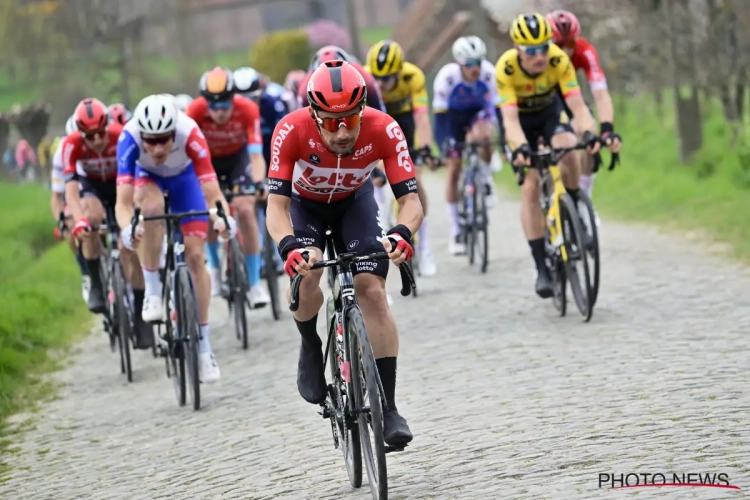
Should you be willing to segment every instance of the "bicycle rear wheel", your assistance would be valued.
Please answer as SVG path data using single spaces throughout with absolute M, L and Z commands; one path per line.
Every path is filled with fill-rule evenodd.
M 177 269 L 178 292 L 177 297 L 178 303 L 177 307 L 178 325 L 178 340 L 182 348 L 187 369 L 187 377 L 194 411 L 200 409 L 200 385 L 198 355 L 199 333 L 199 319 L 197 313 L 196 301 L 191 279 L 187 267 L 182 266 Z
M 114 260 L 112 266 L 112 284 L 111 293 L 114 294 L 116 322 L 112 323 L 117 324 L 119 349 L 121 361 L 121 365 L 124 369 L 128 382 L 133 382 L 130 346 L 130 340 L 133 334 L 133 324 L 131 310 L 128 303 L 127 292 L 127 286 L 124 279 L 121 265 L 119 260 Z
M 383 422 L 383 406 L 378 372 L 361 311 L 354 307 L 347 311 L 346 322 L 350 359 L 350 369 L 361 444 L 372 496 L 374 500 L 387 499 L 388 491 L 388 484 Z
M 593 312 L 593 307 L 590 276 L 588 262 L 585 257 L 584 234 L 580 218 L 571 197 L 567 193 L 561 196 L 559 200 L 564 242 L 567 258 L 565 269 L 577 307 L 583 319 L 587 322 L 591 319 Z M 580 262 L 580 271 L 578 266 Z
M 240 340 L 244 350 L 248 350 L 248 336 L 245 304 L 248 290 L 247 275 L 244 255 L 236 238 L 234 238 L 229 241 L 228 255 L 230 272 L 229 281 L 230 287 L 229 294 L 232 314 L 238 340 Z
M 336 347 L 336 329 L 339 325 L 333 325 L 334 331 L 330 336 L 329 353 L 329 364 L 331 379 L 331 401 L 333 409 L 332 417 L 338 434 L 338 444 L 344 456 L 346 468 L 351 485 L 355 488 L 360 488 L 362 484 L 362 459 L 360 435 L 356 420 L 349 412 L 349 408 L 356 405 L 350 403 L 350 399 L 354 393 L 352 381 L 347 382 L 342 375 Z M 329 301 L 333 299 L 329 297 Z
M 271 310 L 274 320 L 280 320 L 281 306 L 279 302 L 279 295 L 278 274 L 276 271 L 275 255 L 277 251 L 273 243 L 273 241 L 267 229 L 265 229 L 265 243 L 263 251 L 264 267 L 266 271 L 265 276 L 268 286 L 268 290 L 271 302 Z
M 579 210 L 584 231 L 585 257 L 590 259 L 589 266 L 591 273 L 591 288 L 592 298 L 591 303 L 593 307 L 597 301 L 600 281 L 600 253 L 595 211 L 591 200 L 584 190 L 579 190 L 579 196 L 578 209 L 583 208 L 583 210 Z

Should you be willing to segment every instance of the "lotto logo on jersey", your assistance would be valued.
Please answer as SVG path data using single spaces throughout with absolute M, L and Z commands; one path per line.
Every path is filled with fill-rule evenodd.
M 272 153 L 270 170 L 275 171 L 279 171 L 279 164 L 280 162 L 279 157 L 281 149 L 285 139 L 288 135 L 294 128 L 294 126 L 288 123 L 284 123 L 280 129 L 279 129 L 272 145 Z
M 390 138 L 399 141 L 396 145 L 396 150 L 398 153 L 398 164 L 408 172 L 412 172 L 413 169 L 408 149 L 408 146 L 402 131 L 396 122 L 394 121 L 387 126 L 386 131 Z
M 364 170 L 358 170 L 354 172 L 344 172 L 337 169 L 316 168 L 308 167 L 303 170 L 296 183 L 299 187 L 312 191 L 323 189 L 331 188 L 337 191 L 348 191 L 353 190 L 361 186 L 368 178 L 375 163 Z

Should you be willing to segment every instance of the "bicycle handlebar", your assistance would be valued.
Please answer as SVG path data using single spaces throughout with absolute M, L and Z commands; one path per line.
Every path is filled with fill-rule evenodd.
M 540 170 L 545 166 L 557 164 L 564 155 L 572 151 L 586 149 L 593 143 L 579 142 L 575 146 L 563 148 L 551 148 L 540 151 L 532 151 L 529 158 L 550 158 L 541 164 L 538 162 L 531 162 L 530 168 L 534 168 Z M 506 154 L 514 172 L 518 173 L 518 185 L 523 185 L 525 178 L 525 173 L 523 167 L 517 167 L 512 164 L 512 153 L 506 143 L 505 148 Z M 610 171 L 614 169 L 616 164 L 619 163 L 619 153 L 612 153 L 610 164 L 608 168 Z M 597 137 L 596 140 L 602 144 L 601 138 Z
M 142 216 L 140 207 L 135 207 L 133 216 L 131 220 L 131 234 L 135 235 L 137 226 L 141 222 L 147 221 L 166 220 L 179 221 L 184 218 L 195 216 L 207 216 L 216 215 L 222 218 L 227 228 L 230 228 L 226 214 L 220 201 L 216 200 L 216 208 L 212 208 L 208 210 L 200 211 L 195 211 L 179 213 L 168 213 L 152 216 Z
M 334 259 L 317 261 L 311 266 L 311 270 L 325 268 L 339 265 L 344 266 L 349 269 L 351 265 L 358 262 L 388 260 L 388 253 L 384 252 L 378 252 L 367 255 L 355 256 L 352 254 L 341 254 Z M 416 286 L 412 272 L 405 262 L 399 265 L 402 286 L 400 292 L 402 296 L 409 296 Z M 297 311 L 299 307 L 299 290 L 303 276 L 298 274 L 292 279 L 291 288 L 291 297 L 289 309 L 293 312 Z M 304 255 L 306 262 L 308 259 L 308 253 Z

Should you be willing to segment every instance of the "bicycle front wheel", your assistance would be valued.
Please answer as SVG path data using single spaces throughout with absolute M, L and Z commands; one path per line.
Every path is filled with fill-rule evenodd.
M 588 262 L 585 255 L 584 234 L 580 218 L 571 197 L 567 193 L 561 196 L 559 200 L 564 242 L 567 258 L 565 265 L 566 273 L 578 310 L 586 323 L 591 319 L 593 312 L 593 300 Z
M 383 406 L 378 372 L 361 311 L 355 307 L 349 310 L 346 317 L 351 371 L 351 376 L 361 444 L 372 496 L 376 500 L 386 500 L 388 495 L 388 485 L 385 444 L 384 439 Z
M 128 304 L 127 291 L 127 286 L 123 276 L 122 268 L 119 261 L 115 260 L 112 266 L 113 270 L 112 275 L 112 285 L 111 292 L 114 296 L 116 322 L 112 321 L 113 324 L 117 324 L 119 349 L 121 361 L 121 365 L 124 369 L 128 382 L 132 382 L 133 378 L 132 373 L 130 342 L 133 332 L 133 326 L 131 310 Z
M 177 297 L 178 337 L 187 368 L 187 376 L 194 411 L 200 409 L 200 386 L 198 353 L 199 335 L 199 319 L 197 313 L 196 301 L 191 279 L 187 267 L 182 266 L 177 269 L 178 292 Z
M 596 225 L 596 215 L 593 203 L 585 191 L 581 189 L 579 195 L 578 209 L 582 222 L 582 227 L 584 234 L 583 242 L 585 246 L 584 258 L 589 259 L 589 268 L 591 272 L 591 279 L 592 307 L 595 305 L 598 295 L 600 280 L 600 253 L 598 235 L 598 229 Z
M 229 292 L 237 337 L 240 341 L 244 350 L 248 350 L 248 336 L 245 304 L 248 288 L 247 276 L 245 260 L 243 253 L 237 240 L 233 238 L 229 242 L 230 276 L 229 282 L 231 289 Z
M 488 264 L 488 247 L 487 224 L 487 217 L 486 196 L 484 190 L 484 185 L 475 186 L 472 194 L 473 202 L 473 208 L 471 224 L 471 243 L 474 247 L 470 251 L 475 257 L 474 259 L 479 267 L 481 273 L 486 273 Z

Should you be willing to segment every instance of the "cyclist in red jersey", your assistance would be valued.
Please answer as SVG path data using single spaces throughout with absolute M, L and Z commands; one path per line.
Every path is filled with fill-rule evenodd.
M 313 57 L 307 74 L 299 83 L 297 89 L 298 98 L 302 107 L 308 106 L 307 95 L 307 85 L 313 72 L 317 69 L 320 64 L 334 60 L 342 60 L 347 62 L 358 71 L 364 80 L 366 85 L 367 95 L 366 105 L 373 108 L 381 111 L 385 111 L 385 106 L 377 83 L 373 76 L 366 72 L 360 64 L 352 60 L 352 57 L 344 50 L 336 46 L 327 46 L 318 50 Z
M 555 10 L 546 16 L 553 29 L 553 42 L 560 47 L 569 55 L 576 70 L 583 69 L 586 76 L 595 101 L 598 116 L 600 124 L 601 136 L 605 141 L 605 145 L 614 153 L 619 152 L 621 145 L 621 138 L 613 129 L 614 109 L 612 99 L 608 90 L 606 78 L 599 62 L 598 54 L 592 44 L 580 36 L 581 30 L 580 24 L 576 16 L 570 12 L 562 10 Z M 594 180 L 593 167 L 594 156 L 584 155 L 584 159 L 580 187 L 585 190 L 590 198 Z M 570 116 L 570 111 L 566 110 Z
M 256 103 L 236 93 L 232 72 L 226 69 L 218 67 L 204 74 L 200 82 L 201 95 L 188 106 L 185 113 L 197 122 L 207 141 L 212 162 L 222 190 L 246 192 L 254 190 L 261 197 L 265 192 L 266 165 L 263 154 L 260 111 Z M 253 308 L 263 308 L 271 299 L 261 283 L 261 268 L 260 235 L 256 213 L 254 196 L 241 196 L 233 199 L 231 204 L 235 211 L 242 236 L 241 240 L 245 254 L 249 288 L 248 299 Z M 216 231 L 209 231 L 207 251 L 213 296 L 220 294 L 222 278 Z
M 301 337 L 297 385 L 301 396 L 310 403 L 319 404 L 325 400 L 327 390 L 323 366 L 322 343 L 316 331 L 317 315 L 324 301 L 319 285 L 323 270 L 310 271 L 310 265 L 322 257 L 326 229 L 331 226 L 338 252 L 352 251 L 362 254 L 386 250 L 394 264 L 400 264 L 413 256 L 411 237 L 419 228 L 424 214 L 417 193 L 414 168 L 403 133 L 397 123 L 387 114 L 365 106 L 366 88 L 361 74 L 348 62 L 333 60 L 318 66 L 309 81 L 307 98 L 311 108 L 298 110 L 286 116 L 275 128 L 269 177 L 268 228 L 279 249 L 287 273 L 306 275 L 300 286 L 299 309 L 293 314 Z M 385 281 L 388 269 L 388 262 L 363 262 L 355 267 L 355 284 L 383 386 L 387 409 L 384 414 L 384 435 L 387 445 L 407 444 L 413 437 L 405 419 L 399 415 L 395 403 L 396 365 L 398 350 L 398 330 L 386 302 Z M 397 225 L 385 232 L 381 226 L 370 175 L 381 159 L 400 208 Z
M 77 130 L 65 138 L 61 144 L 66 203 L 75 222 L 72 232 L 73 237 L 80 239 L 82 252 L 86 262 L 91 283 L 88 299 L 88 307 L 91 312 L 102 314 L 106 309 L 105 287 L 100 272 L 101 242 L 98 233 L 92 231 L 92 226 L 99 226 L 106 220 L 104 204 L 114 211 L 116 202 L 117 156 L 117 146 L 122 127 L 119 123 L 109 122 L 108 107 L 97 99 L 87 98 L 80 102 L 74 112 Z M 122 249 L 122 264 L 127 280 L 133 287 L 136 324 L 137 348 L 150 349 L 154 341 L 151 326 L 141 320 L 140 315 L 144 298 L 144 282 L 139 262 L 135 253 Z M 117 224 L 112 220 L 108 224 Z

